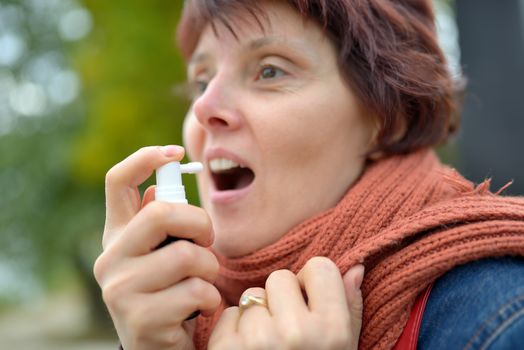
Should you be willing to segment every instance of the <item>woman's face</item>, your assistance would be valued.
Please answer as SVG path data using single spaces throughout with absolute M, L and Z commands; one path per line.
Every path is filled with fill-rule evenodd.
M 185 121 L 184 132 L 185 145 L 190 158 L 204 163 L 205 171 L 197 176 L 202 204 L 211 217 L 215 233 L 214 249 L 228 257 L 241 256 L 273 243 L 297 224 L 335 205 L 361 173 L 372 134 L 372 125 L 352 91 L 344 81 L 337 64 L 336 50 L 317 24 L 303 21 L 302 17 L 284 2 L 264 1 L 261 5 L 268 17 L 260 16 L 262 27 L 248 14 L 233 17 L 232 23 L 237 37 L 220 22 L 216 22 L 216 34 L 209 24 L 202 34 L 188 66 L 188 78 L 197 91 Z

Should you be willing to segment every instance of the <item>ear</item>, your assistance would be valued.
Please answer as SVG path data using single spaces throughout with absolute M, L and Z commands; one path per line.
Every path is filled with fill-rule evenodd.
M 148 203 L 155 200 L 155 185 L 151 185 L 153 186 L 149 186 L 144 193 L 142 200 L 141 208 L 145 207 Z
M 393 135 L 390 136 L 389 142 L 397 142 L 404 138 L 406 134 L 408 126 L 408 122 L 405 118 L 401 118 L 403 119 L 398 120 L 398 125 L 396 125 L 396 130 L 388 132 Z M 369 146 L 368 150 L 375 148 L 378 144 L 379 131 L 381 131 L 379 119 L 377 117 L 371 127 L 372 128 Z M 372 161 L 376 161 L 384 157 L 384 153 L 381 151 L 375 151 L 368 155 L 368 159 Z
M 368 111 L 364 115 L 366 116 L 367 130 L 368 135 L 367 136 L 368 141 L 366 148 L 367 159 L 373 161 L 380 159 L 383 155 L 382 152 L 378 151 L 371 152 L 371 150 L 376 149 L 378 142 L 378 136 L 381 129 L 381 121 L 378 116 Z

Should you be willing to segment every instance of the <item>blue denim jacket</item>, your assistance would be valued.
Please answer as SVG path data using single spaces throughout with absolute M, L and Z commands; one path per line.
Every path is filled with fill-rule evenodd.
M 419 336 L 418 349 L 430 350 L 437 349 L 481 349 L 492 350 L 513 349 L 517 350 L 524 349 L 524 258 L 506 257 L 495 259 L 484 259 L 461 266 L 455 268 L 436 281 L 432 290 L 424 313 Z

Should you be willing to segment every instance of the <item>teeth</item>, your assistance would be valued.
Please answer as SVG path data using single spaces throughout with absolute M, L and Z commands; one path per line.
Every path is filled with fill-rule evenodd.
M 239 164 L 229 159 L 221 158 L 212 159 L 209 163 L 210 170 L 213 172 L 217 172 L 226 171 L 240 166 Z

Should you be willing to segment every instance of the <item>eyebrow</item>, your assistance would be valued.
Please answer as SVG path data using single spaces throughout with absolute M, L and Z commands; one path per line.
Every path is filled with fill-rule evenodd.
M 247 46 L 248 49 L 255 50 L 277 43 L 287 43 L 287 41 L 280 37 L 264 37 L 251 41 Z
M 304 45 L 300 41 L 288 39 L 284 37 L 280 36 L 274 36 L 270 37 L 263 37 L 252 41 L 247 44 L 247 50 L 257 50 L 267 46 L 270 46 L 275 44 L 280 45 L 284 45 L 288 49 L 297 53 L 305 55 L 311 60 L 317 60 L 318 57 L 315 51 L 308 47 Z
M 251 41 L 242 48 L 242 51 L 258 50 L 264 47 L 273 45 L 274 44 L 278 44 L 285 45 L 293 50 L 302 50 L 307 52 L 310 56 L 314 53 L 308 50 L 299 43 L 294 41 L 288 40 L 282 37 L 263 37 Z M 205 52 L 201 52 L 195 54 L 188 63 L 188 66 L 198 64 L 211 59 L 211 54 Z
M 210 54 L 202 52 L 203 53 L 198 53 L 191 57 L 191 58 L 188 63 L 188 66 L 194 65 L 210 59 Z

